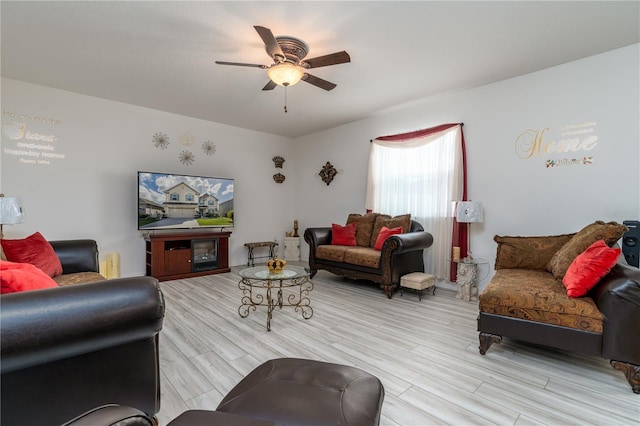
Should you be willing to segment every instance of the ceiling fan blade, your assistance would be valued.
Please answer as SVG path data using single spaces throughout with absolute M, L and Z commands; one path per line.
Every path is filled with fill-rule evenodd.
M 338 85 L 335 84 L 330 82 L 307 73 L 306 72 L 302 78 L 303 82 L 304 81 L 311 84 L 323 89 L 329 91 L 333 89 Z
M 342 51 L 331 54 L 309 59 L 306 59 L 302 62 L 306 62 L 310 68 L 316 68 L 350 62 L 350 57 L 346 51 Z
M 254 27 L 263 41 L 266 47 L 267 52 L 271 58 L 275 58 L 277 56 L 281 57 L 282 59 L 286 58 L 280 47 L 276 39 L 271 30 L 265 27 L 259 26 L 254 26 Z
M 254 67 L 258 68 L 267 69 L 268 67 L 269 66 L 257 64 L 242 63 L 234 62 L 219 61 L 215 61 L 216 64 L 227 65 L 237 66 Z
M 269 82 L 264 86 L 262 90 L 264 91 L 273 90 L 277 85 L 276 83 L 271 80 L 269 80 Z

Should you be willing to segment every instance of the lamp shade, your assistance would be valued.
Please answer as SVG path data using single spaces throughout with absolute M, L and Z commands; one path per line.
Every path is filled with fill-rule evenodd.
M 281 86 L 289 86 L 294 85 L 302 79 L 304 72 L 301 67 L 300 67 L 288 62 L 284 62 L 271 67 L 267 71 L 268 77 L 275 83 Z
M 25 214 L 20 200 L 16 197 L 6 197 L 2 196 L 0 199 L 0 224 L 16 224 L 21 223 L 25 221 Z
M 456 215 L 456 221 L 463 223 L 476 223 L 483 222 L 483 212 L 482 203 L 478 201 L 462 201 L 458 203 Z

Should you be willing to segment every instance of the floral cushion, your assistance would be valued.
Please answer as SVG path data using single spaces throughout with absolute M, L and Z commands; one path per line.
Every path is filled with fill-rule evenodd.
M 346 263 L 352 264 L 365 267 L 374 268 L 378 268 L 380 263 L 381 252 L 376 250 L 372 248 L 362 247 L 352 247 L 345 252 L 344 261 Z
M 567 270 L 576 257 L 582 253 L 593 243 L 601 239 L 609 246 L 614 245 L 628 229 L 626 226 L 615 222 L 606 223 L 602 221 L 597 221 L 588 225 L 577 233 L 564 245 L 559 249 L 549 261 L 547 265 L 547 270 L 552 273 L 556 279 L 562 280 Z
M 563 234 L 565 235 L 543 236 L 494 236 L 494 240 L 498 245 L 495 265 L 495 269 L 513 269 L 518 268 L 538 270 L 546 270 L 547 264 L 554 254 L 576 234 Z
M 552 276 L 549 272 L 536 270 L 512 269 L 502 269 L 497 271 L 495 275 L 481 293 L 479 303 L 481 312 L 567 327 L 597 333 L 602 333 L 603 327 L 603 317 L 591 297 L 571 298 L 567 296 L 566 290 L 563 285 Z
M 354 223 L 356 223 L 356 242 L 358 246 L 369 247 L 375 221 L 378 215 L 377 213 L 369 213 L 364 215 L 358 214 L 349 214 L 347 221 L 347 225 Z
M 106 278 L 96 272 L 82 272 L 78 273 L 65 274 L 54 277 L 53 280 L 60 286 L 65 286 L 69 285 L 78 284 L 88 283 L 106 280 Z
M 334 245 L 321 245 L 316 248 L 316 258 L 321 259 L 338 262 L 343 262 L 346 250 L 350 248 L 350 246 Z

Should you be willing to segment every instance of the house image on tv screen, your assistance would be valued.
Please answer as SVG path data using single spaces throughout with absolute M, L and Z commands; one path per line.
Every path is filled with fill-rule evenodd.
M 214 196 L 210 194 L 206 194 L 199 196 L 198 211 L 199 217 L 216 217 L 220 215 L 219 206 L 219 200 Z
M 139 172 L 138 222 L 138 229 L 159 229 L 208 227 L 232 227 L 234 210 L 233 203 L 233 179 L 226 179 Z M 219 197 L 224 198 L 222 202 Z
M 165 217 L 170 218 L 193 218 L 197 217 L 198 211 L 200 194 L 194 189 L 184 183 L 180 183 L 175 186 L 164 191 L 165 197 L 165 201 L 164 205 L 165 209 Z

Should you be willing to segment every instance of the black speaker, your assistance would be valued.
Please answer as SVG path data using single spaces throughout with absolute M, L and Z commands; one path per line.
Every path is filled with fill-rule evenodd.
M 640 254 L 640 221 L 629 220 L 622 223 L 629 228 L 629 231 L 624 234 L 622 238 L 622 251 L 628 264 L 639 268 Z

